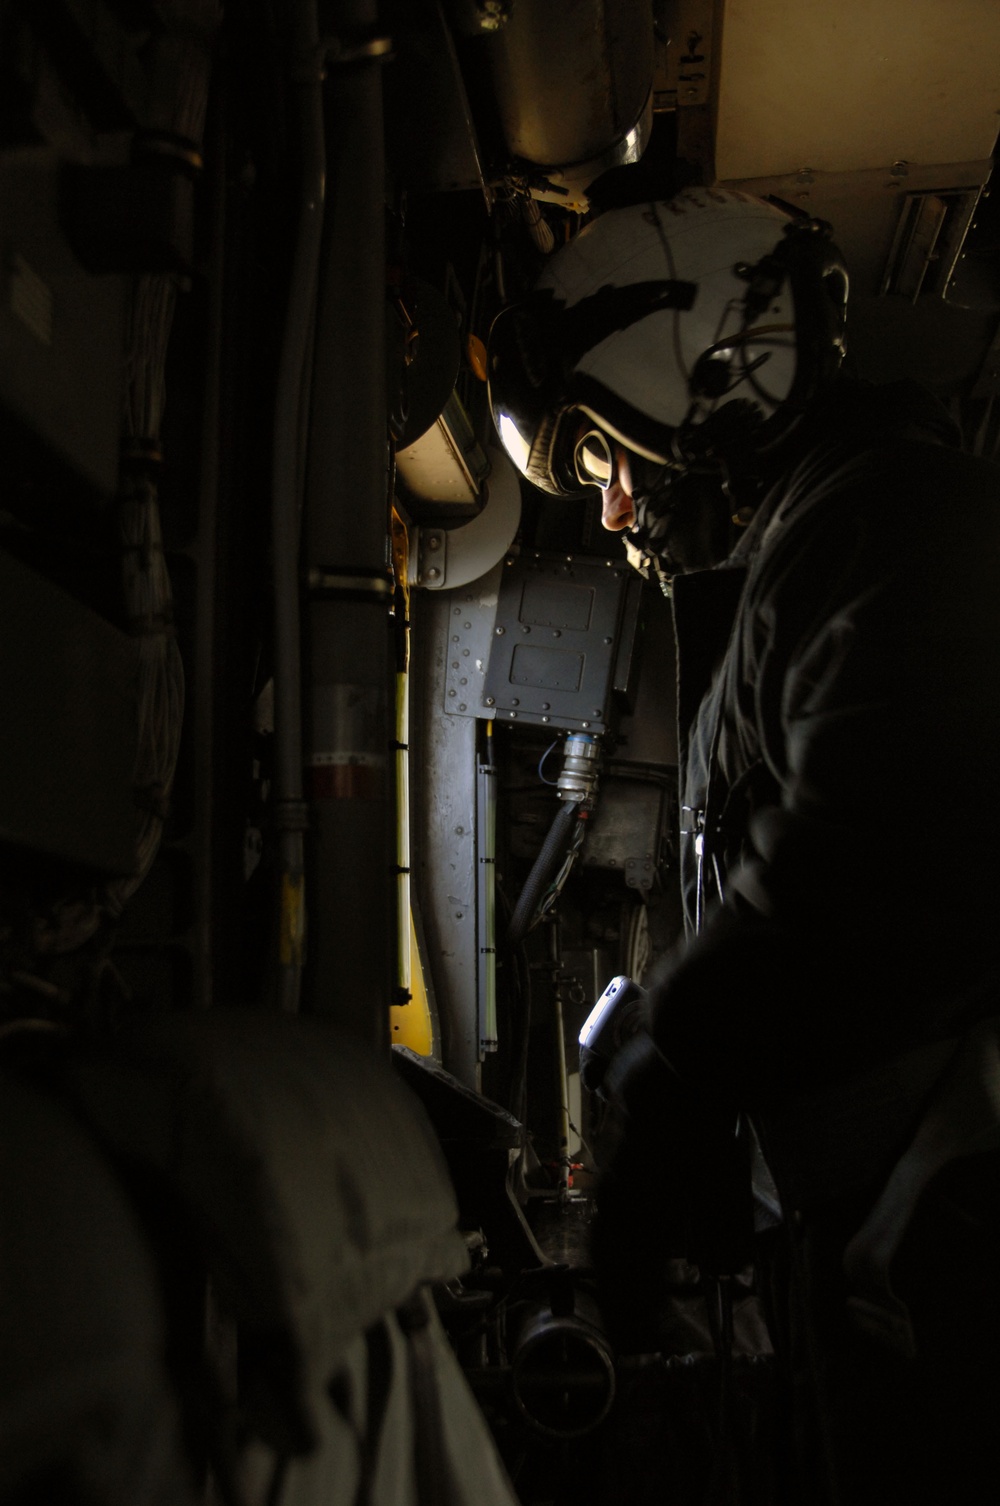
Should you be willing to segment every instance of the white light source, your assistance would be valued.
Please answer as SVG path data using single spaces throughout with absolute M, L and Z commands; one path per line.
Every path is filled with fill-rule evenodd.
M 526 468 L 531 446 L 523 438 L 510 416 L 506 414 L 500 414 L 498 421 L 500 436 L 504 446 L 511 458 L 523 473 Z

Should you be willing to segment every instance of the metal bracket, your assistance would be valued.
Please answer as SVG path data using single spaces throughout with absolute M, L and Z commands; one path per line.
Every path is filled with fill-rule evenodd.
M 417 547 L 417 571 L 415 584 L 432 589 L 442 589 L 447 583 L 448 532 L 441 528 L 415 528 Z
M 415 558 L 417 570 L 409 583 L 431 589 L 458 588 L 483 579 L 511 547 L 520 522 L 521 498 L 518 475 L 504 453 L 492 445 L 489 450 L 490 474 L 488 483 L 484 483 L 485 504 L 480 513 L 463 524 L 448 529 L 432 526 L 411 528 L 411 560 Z
M 656 867 L 652 857 L 630 856 L 625 862 L 625 881 L 627 886 L 643 891 L 648 891 L 652 889 L 655 877 Z

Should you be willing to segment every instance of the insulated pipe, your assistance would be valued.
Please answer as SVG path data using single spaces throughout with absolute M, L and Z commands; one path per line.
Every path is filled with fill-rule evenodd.
M 306 1006 L 379 1045 L 389 1044 L 389 1009 L 396 987 L 396 824 L 393 744 L 394 664 L 389 626 L 392 585 L 388 564 L 388 467 L 385 329 L 384 149 L 380 58 L 387 49 L 376 33 L 377 7 L 373 0 L 341 0 L 333 6 L 328 89 L 327 136 L 330 206 L 321 263 L 306 475 L 305 539 L 309 594 L 307 620 L 310 686 L 306 751 L 307 787 L 312 799 L 310 942 L 306 981 Z
M 276 393 L 272 455 L 272 556 L 274 599 L 274 818 L 278 847 L 279 921 L 276 1005 L 285 1012 L 296 1012 L 299 1007 L 304 936 L 304 833 L 309 823 L 303 788 L 299 562 L 301 522 L 301 418 L 309 387 L 308 364 L 322 233 L 326 159 L 323 129 L 323 65 L 315 0 L 295 0 L 292 19 L 291 71 L 300 159 L 299 205 Z

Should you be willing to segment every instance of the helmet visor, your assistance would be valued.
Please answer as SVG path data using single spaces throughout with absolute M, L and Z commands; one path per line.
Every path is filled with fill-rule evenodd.
M 581 495 L 581 484 L 574 470 L 572 456 L 572 431 L 565 422 L 567 405 L 566 376 L 557 357 L 556 344 L 547 334 L 546 303 L 529 298 L 498 313 L 491 328 L 488 358 L 489 397 L 494 422 L 503 447 L 521 474 L 537 487 L 552 494 L 567 497 Z

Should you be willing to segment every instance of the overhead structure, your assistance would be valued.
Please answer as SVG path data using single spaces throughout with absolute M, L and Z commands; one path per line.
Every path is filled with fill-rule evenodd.
M 506 23 L 491 35 L 488 46 L 497 106 L 507 146 L 526 170 L 533 193 L 569 208 L 586 207 L 585 189 L 606 169 L 638 161 L 649 139 L 653 109 L 653 8 L 620 0 L 584 0 L 571 6 L 553 5 L 545 0 L 519 0 Z

